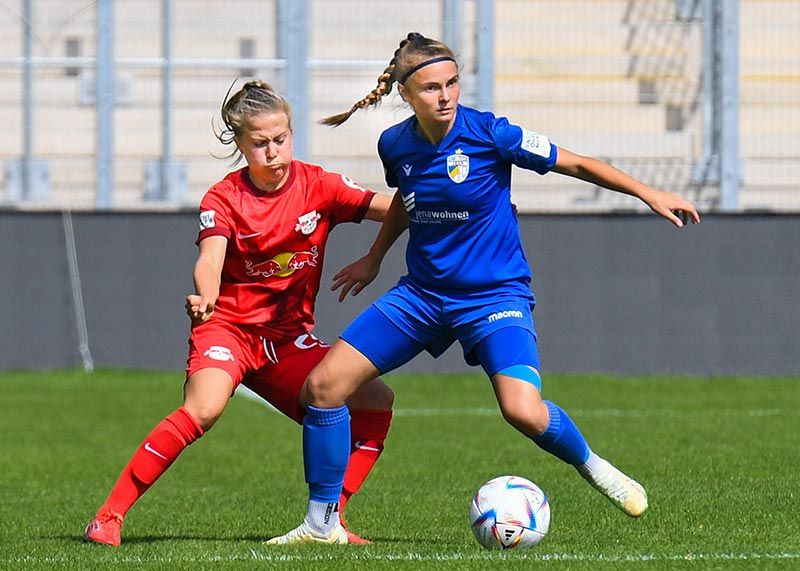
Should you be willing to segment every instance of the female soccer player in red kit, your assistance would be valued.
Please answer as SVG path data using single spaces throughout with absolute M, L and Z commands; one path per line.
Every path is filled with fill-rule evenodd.
M 183 405 L 163 420 L 143 440 L 84 534 L 87 541 L 118 546 L 123 519 L 136 501 L 166 471 L 184 449 L 208 431 L 219 418 L 239 383 L 244 384 L 293 420 L 301 423 L 305 412 L 299 397 L 303 381 L 330 348 L 311 333 L 314 323 L 313 310 L 320 283 L 326 240 L 331 229 L 340 222 L 382 221 L 392 199 L 363 188 L 346 177 L 292 158 L 291 112 L 288 103 L 267 83 L 251 80 L 223 104 L 221 113 L 225 128 L 217 136 L 223 144 L 235 143 L 234 155 L 248 163 L 211 187 L 200 203 L 199 255 L 194 270 L 195 293 L 187 296 L 186 306 L 192 321 Z M 352 441 L 350 460 L 339 510 L 361 486 L 382 451 L 391 420 L 392 390 L 379 379 L 374 379 L 350 400 Z M 366 542 L 350 533 L 350 543 Z

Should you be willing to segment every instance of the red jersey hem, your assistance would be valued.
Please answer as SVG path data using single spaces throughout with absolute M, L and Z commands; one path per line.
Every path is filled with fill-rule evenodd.
M 356 218 L 355 222 L 359 223 L 363 221 L 369 209 L 370 204 L 376 193 L 368 189 L 365 192 L 365 196 L 356 214 Z
M 231 233 L 229 229 L 220 227 L 215 227 L 201 230 L 195 243 L 197 246 L 204 239 L 213 236 L 223 236 L 230 240 L 231 236 Z

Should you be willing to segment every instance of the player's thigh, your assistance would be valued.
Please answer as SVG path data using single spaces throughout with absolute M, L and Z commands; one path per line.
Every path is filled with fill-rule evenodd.
M 305 415 L 304 403 L 301 399 L 302 388 L 310 372 L 330 350 L 330 346 L 325 344 L 311 334 L 299 336 L 295 341 L 277 347 L 275 353 L 278 361 L 249 374 L 242 383 L 286 416 L 300 423 Z M 390 388 L 379 379 L 371 379 L 358 389 L 346 403 L 353 408 L 376 409 L 390 409 L 393 401 L 393 394 Z
M 405 363 L 424 349 L 425 344 L 404 331 L 373 304 L 360 314 L 343 332 L 328 354 L 311 372 L 301 396 L 301 402 L 316 406 L 335 407 L 350 401 L 361 387 L 378 376 L 379 372 L 387 372 Z M 363 402 L 376 398 L 383 392 L 383 402 L 394 399 L 382 382 L 375 382 L 355 400 Z
M 205 368 L 196 372 L 189 377 L 184 385 L 184 399 L 183 406 L 197 421 L 205 431 L 211 428 L 224 410 L 229 400 L 233 390 L 234 384 L 229 373 L 223 369 L 215 368 Z
M 343 405 L 364 384 L 378 376 L 378 370 L 370 360 L 346 341 L 339 339 L 331 348 L 326 356 L 309 374 L 300 396 L 300 404 L 326 408 L 330 408 Z
M 475 344 L 470 353 L 490 378 L 500 371 L 507 371 L 519 367 L 529 367 L 532 374 L 524 373 L 523 378 L 531 382 L 541 391 L 541 386 L 539 370 L 540 366 L 539 361 L 537 338 L 532 326 L 508 326 L 486 332 L 482 339 Z
M 261 342 L 259 337 L 252 334 L 235 325 L 219 320 L 212 319 L 211 321 L 192 327 L 189 343 L 189 353 L 187 361 L 186 375 L 187 380 L 203 369 L 220 369 L 228 373 L 233 383 L 231 391 L 235 390 L 247 372 L 258 367 L 263 359 L 261 355 Z
M 189 341 L 190 350 L 187 362 L 187 379 L 184 385 L 184 406 L 205 429 L 210 428 L 221 414 L 233 392 L 252 363 L 253 358 L 247 335 L 234 326 L 220 321 L 204 323 L 193 328 Z
M 391 313 L 391 317 L 378 308 L 376 302 L 361 313 L 340 335 L 340 340 L 346 343 L 349 348 L 358 353 L 361 358 L 356 361 L 357 367 L 365 359 L 371 363 L 377 372 L 386 373 L 406 363 L 437 339 L 433 328 L 428 328 L 423 319 L 407 310 Z M 346 362 L 340 365 L 347 366 Z
M 495 331 L 478 343 L 473 350 L 478 361 L 490 377 L 498 403 L 505 419 L 515 427 L 527 434 L 537 434 L 546 429 L 548 420 L 547 410 L 542 401 L 539 371 L 539 362 L 535 335 L 528 328 L 512 326 Z
M 299 423 L 303 419 L 305 412 L 304 407 L 300 400 L 301 390 L 310 372 L 324 357 L 331 348 L 312 336 L 304 335 L 296 340 L 276 348 L 277 363 L 267 365 L 250 374 L 243 380 L 243 384 L 268 402 L 283 414 Z

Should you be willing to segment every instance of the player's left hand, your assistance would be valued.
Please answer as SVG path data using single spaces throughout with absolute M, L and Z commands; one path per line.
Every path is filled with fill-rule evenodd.
M 652 189 L 643 199 L 654 212 L 662 216 L 679 228 L 683 227 L 691 221 L 692 225 L 700 222 L 700 216 L 696 208 L 693 204 L 676 194 L 658 190 Z
M 380 269 L 380 265 L 373 262 L 367 255 L 345 267 L 333 276 L 333 283 L 331 287 L 331 291 L 342 288 L 339 294 L 339 302 L 343 301 L 349 292 L 354 296 L 358 294 L 361 290 L 372 282 L 378 274 Z

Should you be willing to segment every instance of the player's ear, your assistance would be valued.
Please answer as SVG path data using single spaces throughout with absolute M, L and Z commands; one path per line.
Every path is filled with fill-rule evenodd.
M 398 87 L 397 87 L 399 95 L 404 102 L 408 102 L 405 94 L 405 87 L 401 84 L 398 83 Z

